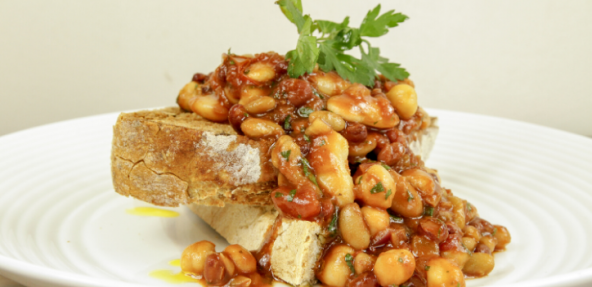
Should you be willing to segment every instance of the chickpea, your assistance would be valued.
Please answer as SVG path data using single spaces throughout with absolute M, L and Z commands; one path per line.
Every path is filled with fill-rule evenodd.
M 501 249 L 501 250 L 505 249 L 505 246 L 511 242 L 511 236 L 509 232 L 506 227 L 499 225 L 494 225 L 494 231 L 493 235 L 497 240 L 497 244 L 495 249 Z
M 234 274 L 234 266 L 231 260 L 227 258 L 224 254 L 220 253 L 214 253 L 207 256 L 203 272 L 203 276 L 207 283 L 217 285 L 226 283 Z
M 228 120 L 228 115 L 229 109 L 220 104 L 218 97 L 214 94 L 203 96 L 197 97 L 193 102 L 191 106 L 191 110 L 197 114 L 211 121 L 218 122 L 222 122 Z
M 322 72 L 310 77 L 317 90 L 322 93 L 329 96 L 334 96 L 342 93 L 350 84 L 342 78 L 335 72 L 323 73 Z
M 372 271 L 373 268 L 376 261 L 376 257 L 363 252 L 360 252 L 355 256 L 354 261 L 354 269 L 356 274 L 361 274 L 365 272 Z
M 453 263 L 446 259 L 439 257 L 434 257 L 428 261 L 426 266 L 427 272 L 427 287 L 438 287 L 442 286 L 451 287 L 458 287 L 456 286 L 465 287 L 464 275 L 460 268 Z
M 254 81 L 261 82 L 266 82 L 274 79 L 276 75 L 274 67 L 267 63 L 259 62 L 255 62 L 257 63 L 252 64 L 247 68 L 245 70 L 247 77 Z
M 365 224 L 361 210 L 357 203 L 349 203 L 341 208 L 339 215 L 338 224 L 344 241 L 356 249 L 361 250 L 368 248 L 370 241 L 370 232 Z
M 179 104 L 180 108 L 186 111 L 191 111 L 191 107 L 194 100 L 195 100 L 197 96 L 201 94 L 201 90 L 199 84 L 193 81 L 192 81 L 188 83 L 180 90 L 180 91 L 178 95 L 177 102 Z
M 312 123 L 317 119 L 321 120 L 328 125 L 332 127 L 331 128 L 337 132 L 339 132 L 345 129 L 345 122 L 342 117 L 334 113 L 327 111 L 313 111 L 309 116 L 309 122 Z
M 415 260 L 411 252 L 405 249 L 395 249 L 380 253 L 374 266 L 374 273 L 381 286 L 396 285 L 402 284 L 412 277 L 415 269 Z
M 344 137 L 332 129 L 320 119 L 316 119 L 304 132 L 312 138 L 312 146 L 310 150 L 309 157 L 315 159 L 310 162 L 315 171 L 318 184 L 324 192 L 328 193 L 336 197 L 336 203 L 340 207 L 354 201 L 353 183 L 348 161 L 348 144 Z
M 211 242 L 203 240 L 195 243 L 189 246 L 183 251 L 180 264 L 183 271 L 193 273 L 199 275 L 203 275 L 204 268 L 206 261 L 206 257 L 211 254 L 215 254 L 215 245 Z
M 412 237 L 411 244 L 411 250 L 415 257 L 419 257 L 433 255 L 439 255 L 440 251 L 439 250 L 439 246 L 436 242 L 432 241 L 425 237 L 420 235 L 416 235 Z
M 453 196 L 449 198 L 449 199 L 453 206 L 453 218 L 456 225 L 462 228 L 466 225 L 465 202 L 461 199 L 457 197 Z
M 255 259 L 253 255 L 247 250 L 240 245 L 234 244 L 235 245 L 230 245 L 222 252 L 225 254 L 232 260 L 237 269 L 238 273 L 245 274 L 252 273 L 257 271 L 257 264 Z
M 285 134 L 285 133 L 282 127 L 275 123 L 267 120 L 249 117 L 242 122 L 241 127 L 242 132 L 247 136 L 252 139 L 258 139 L 270 137 L 277 137 Z
M 464 266 L 463 271 L 466 275 L 470 276 L 481 277 L 486 275 L 490 273 L 493 269 L 495 265 L 494 258 L 491 254 L 483 253 L 473 253 L 469 260 L 468 260 Z
M 394 196 L 392 204 L 390 209 L 399 214 L 405 217 L 417 217 L 422 215 L 424 207 L 421 197 L 415 188 L 405 180 L 405 178 L 396 173 L 397 172 L 393 170 L 388 171 L 393 177 L 396 181 L 397 185 L 396 184 L 397 190 Z
M 370 133 L 367 137 L 365 141 L 358 143 L 356 143 L 350 144 L 349 149 L 349 156 L 356 156 L 363 157 L 365 156 L 372 151 L 377 147 L 377 140 L 379 136 L 377 133 Z
M 388 90 L 387 97 L 390 101 L 397 111 L 397 114 L 402 118 L 406 120 L 410 119 L 416 112 L 418 107 L 417 99 L 417 95 L 414 88 L 409 85 L 405 84 L 399 84 Z
M 378 232 L 384 230 L 388 228 L 390 223 L 390 218 L 389 214 L 385 210 L 371 207 L 372 206 L 363 206 L 361 210 L 364 220 L 369 228 L 371 236 L 375 236 Z
M 350 255 L 354 254 L 355 250 L 347 245 L 340 244 L 332 247 L 327 253 L 323 259 L 322 269 L 317 276 L 320 281 L 326 285 L 340 287 L 344 286 L 350 274 L 352 273 L 346 261 L 346 255 L 350 254 Z
M 396 184 L 389 172 L 380 164 L 375 164 L 369 168 L 360 176 L 356 178 L 356 183 L 355 192 L 356 198 L 368 205 L 385 209 L 391 207 L 393 198 L 396 191 Z

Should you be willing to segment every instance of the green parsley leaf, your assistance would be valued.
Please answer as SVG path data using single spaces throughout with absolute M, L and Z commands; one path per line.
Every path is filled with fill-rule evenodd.
M 331 235 L 331 236 L 335 236 L 337 231 L 337 224 L 338 216 L 337 212 L 338 211 L 334 212 L 332 219 L 327 228 L 327 229 Z
M 309 137 L 305 134 L 304 133 L 303 137 L 305 140 L 305 141 L 310 143 L 311 141 Z
M 358 180 L 358 184 L 362 184 L 361 183 L 363 176 L 362 174 L 361 176 L 359 176 Z
M 305 176 L 318 187 L 318 184 L 315 176 L 310 170 L 310 165 L 307 159 L 303 157 L 302 159 L 301 157 L 301 162 Z
M 349 253 L 348 252 L 345 256 L 345 259 L 346 263 L 350 269 L 351 273 L 355 274 L 355 270 L 353 264 L 353 260 L 354 260 L 353 256 Z
M 249 117 L 249 114 L 245 112 L 244 115 L 244 117 Z
M 407 16 L 400 13 L 397 13 L 393 10 L 388 11 L 378 17 L 381 7 L 379 3 L 374 9 L 368 12 L 362 23 L 360 27 L 360 31 L 362 36 L 374 37 L 379 37 L 384 35 L 388 32 L 388 28 L 393 28 L 409 18 Z
M 431 266 L 427 265 L 423 268 L 427 271 L 431 270 L 430 269 L 430 267 Z
M 414 199 L 414 197 L 412 193 L 411 193 L 409 189 L 405 190 L 407 191 L 408 198 L 407 201 L 409 202 Z
M 402 263 L 404 262 L 402 258 L 400 257 L 399 256 L 398 260 L 401 264 Z
M 386 194 L 385 196 L 385 200 L 389 199 L 388 198 L 392 193 L 391 189 L 389 189 Z
M 311 35 L 312 19 L 307 18 L 301 30 L 296 49 L 288 52 L 287 51 L 286 58 L 290 60 L 288 68 L 289 77 L 296 78 L 307 72 L 310 73 L 313 71 L 319 55 L 319 50 L 317 46 L 317 38 Z
M 309 107 L 304 106 L 298 109 L 298 113 L 300 116 L 308 118 L 311 113 L 315 111 L 313 109 Z
M 289 202 L 292 202 L 297 191 L 295 188 L 293 191 L 292 189 L 289 193 L 288 197 L 285 199 Z
M 294 23 L 297 27 L 300 33 L 301 28 L 304 24 L 305 20 L 302 13 L 303 9 L 302 5 L 301 0 L 280 0 L 275 3 L 279 5 L 284 15 L 287 17 L 290 22 Z
M 282 197 L 284 195 L 282 193 L 278 192 L 276 192 L 275 197 L 276 198 Z
M 396 215 L 391 213 L 390 210 L 388 211 L 390 219 L 395 223 L 403 223 L 403 218 L 400 217 Z
M 285 151 L 281 152 L 281 156 L 287 161 L 289 160 L 289 157 L 291 153 L 291 150 L 287 150 L 289 151 Z
M 339 31 L 349 26 L 349 16 L 344 19 L 342 23 L 336 23 L 331 21 L 321 20 L 315 20 L 316 27 L 320 33 L 327 34 L 331 34 Z
M 429 207 L 425 207 L 424 215 L 429 216 L 433 216 L 434 210 L 434 208 L 432 207 L 427 206 Z
M 380 182 L 378 182 L 375 186 L 371 188 L 370 193 L 372 194 L 379 193 L 385 191 L 383 184 Z
M 494 236 L 494 238 L 497 232 L 497 228 L 494 228 L 493 231 L 492 236 Z
M 390 170 L 391 168 L 391 167 L 383 163 L 380 164 L 387 170 Z
M 291 116 L 289 115 L 285 118 L 284 123 L 284 129 L 286 130 L 290 130 L 291 128 L 291 124 L 290 122 Z

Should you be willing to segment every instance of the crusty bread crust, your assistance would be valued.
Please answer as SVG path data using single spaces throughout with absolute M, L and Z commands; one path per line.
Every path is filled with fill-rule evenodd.
M 177 206 L 181 204 L 197 203 L 203 205 L 224 206 L 226 202 L 253 205 L 271 205 L 269 192 L 277 186 L 277 175 L 270 161 L 269 150 L 274 141 L 262 140 L 255 141 L 237 134 L 229 125 L 210 122 L 193 113 L 182 112 L 179 108 L 173 107 L 157 110 L 120 114 L 114 129 L 111 158 L 113 184 L 118 193 L 162 206 Z

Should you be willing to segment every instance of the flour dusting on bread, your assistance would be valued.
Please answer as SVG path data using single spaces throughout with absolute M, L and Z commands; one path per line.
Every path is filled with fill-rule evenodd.
M 242 144 L 233 145 L 237 138 L 236 135 L 216 135 L 210 132 L 204 132 L 202 136 L 202 141 L 196 144 L 196 149 L 203 148 L 207 149 L 211 156 L 216 162 L 213 169 L 222 170 L 226 171 L 231 177 L 231 184 L 240 185 L 255 183 L 258 181 L 261 175 L 260 160 L 260 154 L 259 149 Z

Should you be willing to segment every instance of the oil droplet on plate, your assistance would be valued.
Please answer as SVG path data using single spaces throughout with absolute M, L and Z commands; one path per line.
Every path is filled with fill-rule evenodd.
M 175 217 L 179 216 L 179 213 L 174 211 L 169 210 L 150 207 L 136 207 L 131 209 L 127 209 L 126 212 L 129 214 L 141 216 L 166 217 Z
M 187 275 L 183 272 L 175 273 L 170 270 L 157 270 L 150 272 L 150 276 L 154 278 L 162 280 L 168 283 L 180 284 L 185 283 L 199 283 L 206 286 L 202 280 L 196 279 L 192 277 Z
M 180 267 L 181 266 L 180 261 L 180 259 L 177 259 L 169 261 L 169 265 L 174 266 Z

